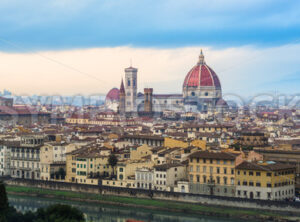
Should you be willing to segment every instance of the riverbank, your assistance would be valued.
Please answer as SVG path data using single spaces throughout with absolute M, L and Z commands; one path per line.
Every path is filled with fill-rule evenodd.
M 10 194 L 39 197 L 52 198 L 64 200 L 79 201 L 98 203 L 104 203 L 114 205 L 130 207 L 142 207 L 142 208 L 159 210 L 177 212 L 207 216 L 211 216 L 225 218 L 246 219 L 256 221 L 299 221 L 300 215 L 289 214 L 285 214 L 269 211 L 252 210 L 228 207 L 224 207 L 208 205 L 204 205 L 171 201 L 138 198 L 118 196 L 95 194 L 67 191 L 61 191 L 20 186 L 15 186 L 7 185 L 6 190 Z

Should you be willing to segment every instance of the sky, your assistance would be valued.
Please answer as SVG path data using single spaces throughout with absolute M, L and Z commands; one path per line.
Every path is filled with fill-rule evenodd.
M 219 76 L 224 94 L 234 94 L 244 96 L 250 96 L 264 93 L 299 94 L 300 74 L 300 2 L 283 0 L 212 0 L 208 1 L 200 0 L 87 0 L 83 1 L 67 0 L 51 0 L 47 1 L 29 0 L 1 0 L 0 5 L 0 89 L 7 89 L 18 95 L 28 95 L 32 94 L 43 95 L 105 94 L 113 87 L 119 87 L 121 79 L 124 75 L 124 69 L 131 64 L 139 69 L 138 78 L 139 92 L 145 87 L 154 87 L 154 93 L 181 93 L 184 77 L 197 61 L 200 49 L 203 49 L 206 62 Z

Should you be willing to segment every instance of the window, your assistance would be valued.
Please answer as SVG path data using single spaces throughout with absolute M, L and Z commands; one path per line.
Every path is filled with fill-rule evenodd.
M 123 172 L 123 168 L 119 168 L 119 172 Z
M 131 84 L 131 83 L 129 79 L 128 78 L 127 85 L 130 86 Z
M 234 172 L 234 168 L 231 168 L 231 173 L 233 176 Z
M 260 192 L 256 192 L 256 197 L 260 198 Z
M 238 196 L 242 195 L 241 194 L 241 191 L 239 189 L 237 192 Z
M 220 174 L 220 169 L 221 168 L 217 167 L 217 174 Z
M 220 177 L 217 177 L 217 184 L 220 184 Z
M 253 171 L 249 171 L 249 176 L 253 176 L 253 174 L 254 176 Z
M 254 186 L 254 184 L 251 180 L 249 183 L 249 186 Z
M 272 187 L 272 185 L 269 181 L 267 184 L 267 187 Z
M 193 166 L 190 166 L 190 172 L 193 172 Z
M 237 184 L 240 185 L 240 181 L 238 181 Z
M 191 96 L 195 96 L 195 92 L 191 92 Z
M 261 173 L 260 172 L 256 172 L 256 176 L 261 176 Z
M 203 173 L 206 173 L 206 166 L 203 166 Z
M 200 177 L 201 176 L 197 175 L 197 180 L 198 184 L 200 181 Z
M 190 175 L 190 182 L 193 182 L 193 175 Z
M 261 183 L 260 182 L 256 182 L 256 186 L 259 187 L 261 187 Z
M 200 172 L 200 166 L 197 166 L 196 171 L 199 172 Z
M 247 184 L 247 181 L 243 181 L 243 185 L 246 186 L 247 186 L 248 182 Z
M 234 185 L 234 178 L 231 178 L 231 185 Z
M 206 183 L 206 176 L 203 176 L 203 182 Z
M 267 175 L 268 177 L 272 176 L 272 173 L 268 172 Z
M 227 168 L 224 168 L 224 174 L 227 174 Z
M 224 177 L 223 180 L 225 185 L 227 185 L 227 177 Z

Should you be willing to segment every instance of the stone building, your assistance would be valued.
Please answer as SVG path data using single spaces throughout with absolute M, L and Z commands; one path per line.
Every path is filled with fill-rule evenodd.
M 192 153 L 189 157 L 189 166 L 188 170 L 190 186 L 190 193 L 201 194 L 213 195 L 220 196 L 235 196 L 235 168 L 237 155 L 230 153 L 220 152 L 198 151 L 199 152 Z
M 153 189 L 154 177 L 153 169 L 145 168 L 137 168 L 135 172 L 135 180 L 136 182 L 135 187 L 139 189 L 149 189 L 149 190 Z
M 271 161 L 264 162 L 262 161 L 254 163 L 255 162 L 247 162 L 245 161 L 236 167 L 236 196 L 242 198 L 256 199 L 265 200 L 280 200 L 293 199 L 295 192 L 295 168 L 294 166 L 278 163 Z
M 11 177 L 15 178 L 34 179 L 40 179 L 40 149 L 44 142 L 44 135 L 36 135 L 25 135 L 21 137 L 21 141 L 17 141 L 13 144 L 10 145 L 11 154 L 10 157 Z
M 173 192 L 175 187 L 177 187 L 177 182 L 186 178 L 186 166 L 180 163 L 176 164 L 175 164 L 169 163 L 171 164 L 163 164 L 154 166 L 154 189 L 156 190 L 165 191 L 169 191 Z

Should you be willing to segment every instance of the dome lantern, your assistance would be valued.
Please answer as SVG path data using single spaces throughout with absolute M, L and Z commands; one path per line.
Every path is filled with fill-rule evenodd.
M 205 63 L 204 56 L 202 50 L 203 49 L 201 49 L 198 62 L 198 65 L 204 65 Z

